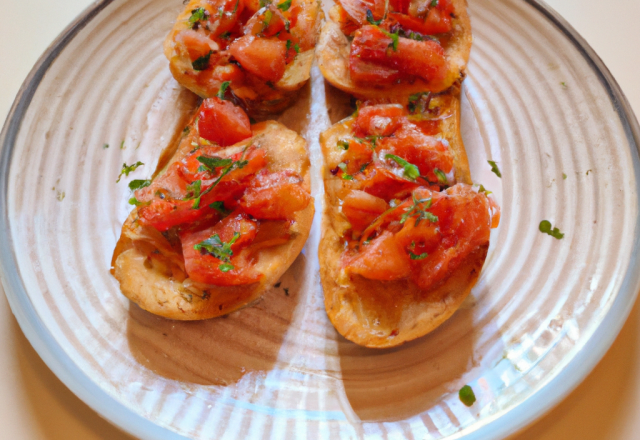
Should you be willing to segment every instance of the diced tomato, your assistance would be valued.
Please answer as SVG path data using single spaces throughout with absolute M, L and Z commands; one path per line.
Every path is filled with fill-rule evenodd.
M 348 272 L 361 275 L 366 278 L 376 280 L 395 280 L 408 277 L 411 273 L 411 268 L 410 259 L 408 255 L 396 241 L 392 233 L 388 231 L 384 231 L 381 235 L 372 240 L 371 243 L 363 246 L 355 257 L 346 256 L 343 260 L 343 265 Z
M 177 44 L 181 45 L 188 53 L 189 57 L 192 62 L 202 57 L 209 55 L 211 51 L 216 52 L 219 48 L 218 44 L 210 39 L 204 34 L 191 29 L 187 29 L 178 33 L 174 38 Z
M 351 79 L 355 82 L 361 84 L 391 85 L 395 84 L 404 76 L 396 69 L 371 62 L 363 60 L 352 50 L 349 60 L 349 70 Z
M 453 168 L 453 156 L 446 142 L 439 138 L 424 135 L 422 131 L 410 123 L 405 123 L 401 128 L 396 131 L 392 137 L 385 137 L 378 140 L 381 149 L 389 150 L 390 153 L 398 156 L 417 166 L 420 171 L 420 175 L 426 177 L 430 182 L 437 183 L 439 182 L 438 176 L 433 172 L 436 168 L 446 174 L 450 173 Z
M 242 198 L 240 204 L 246 212 L 258 219 L 279 220 L 292 219 L 295 213 L 307 207 L 311 199 L 310 195 L 302 186 L 302 177 L 291 171 L 286 170 L 272 173 L 263 171 L 256 176 Z
M 390 0 L 389 4 L 392 11 L 399 12 L 397 13 L 407 14 L 409 9 L 409 5 L 411 2 L 411 0 Z
M 286 42 L 275 39 L 271 39 L 257 38 L 252 35 L 248 35 L 239 38 L 230 45 L 229 49 L 233 57 L 249 72 L 261 78 L 275 83 L 283 77 L 286 66 L 285 60 L 287 48 L 286 50 Z
M 208 284 L 225 286 L 249 284 L 257 281 L 263 276 L 253 269 L 252 265 L 240 251 L 251 244 L 256 235 L 257 225 L 255 221 L 249 219 L 245 213 L 234 212 L 214 226 L 198 231 L 185 230 L 180 234 L 185 262 L 185 268 L 190 278 L 197 282 Z M 215 257 L 206 251 L 196 250 L 195 246 L 217 234 L 221 242 L 230 243 L 237 232 L 240 236 L 230 247 L 232 255 L 228 257 L 230 261 L 224 261 Z M 231 264 L 232 268 L 225 267 L 224 264 Z
M 383 18 L 385 14 L 385 0 L 337 0 L 337 1 L 347 13 L 351 19 L 361 25 L 367 24 L 367 10 L 371 11 L 373 19 L 377 21 Z
M 371 143 L 367 141 L 354 139 L 350 139 L 345 142 L 348 142 L 348 148 L 343 156 L 343 161 L 347 166 L 347 173 L 352 175 L 361 171 L 363 166 L 364 165 L 372 162 L 373 158 L 373 147 Z
M 446 74 L 446 60 L 444 50 L 440 44 L 432 40 L 420 41 L 399 37 L 395 49 L 393 39 L 376 26 L 363 26 L 355 35 L 351 48 L 350 62 L 356 58 L 393 68 L 404 74 L 418 77 L 428 81 L 442 79 Z
M 184 179 L 178 167 L 179 166 L 170 166 L 168 170 L 161 176 L 157 178 L 148 186 L 135 191 L 135 198 L 140 202 L 149 202 L 161 192 L 165 197 L 176 198 L 182 198 L 186 193 L 186 188 L 189 182 Z
M 270 4 L 261 9 L 249 20 L 245 26 L 245 34 L 250 34 L 255 36 L 270 37 L 285 29 L 285 25 L 286 19 L 278 8 L 274 4 Z
M 365 173 L 356 175 L 356 178 L 360 184 L 360 189 L 370 194 L 388 201 L 395 198 L 404 198 L 420 185 L 395 174 L 381 164 L 375 163 L 366 168 Z
M 344 198 L 342 206 L 342 211 L 347 218 L 355 232 L 360 233 L 368 226 L 379 216 L 387 210 L 389 206 L 384 200 L 380 198 L 359 190 L 353 190 Z
M 236 200 L 241 197 L 246 187 L 245 185 L 238 182 L 230 181 L 223 181 L 216 186 L 213 190 L 202 196 L 198 208 L 194 208 L 194 200 L 183 200 L 157 197 L 153 199 L 149 205 L 140 207 L 138 211 L 139 221 L 146 226 L 151 226 L 160 231 L 165 231 L 172 227 L 184 224 L 192 223 L 205 217 L 217 213 L 209 205 L 217 201 L 223 201 L 226 206 L 233 206 Z
M 257 234 L 249 249 L 254 253 L 261 249 L 281 245 L 287 243 L 291 237 L 291 221 L 260 221 L 258 228 Z
M 215 23 L 212 28 L 214 31 L 210 37 L 218 37 L 222 34 L 230 31 L 235 27 L 239 17 L 243 13 L 245 5 L 245 1 L 241 0 L 217 0 L 212 3 L 216 3 L 214 18 Z
M 249 118 L 245 112 L 239 107 L 228 101 L 223 101 L 216 97 L 212 97 L 204 100 L 199 112 L 198 129 L 201 137 L 224 146 L 232 145 L 245 139 L 251 137 L 251 130 Z
M 406 114 L 404 107 L 398 104 L 381 105 L 361 107 L 358 111 L 358 115 L 356 119 L 354 127 L 356 134 L 363 136 L 389 136 L 398 129 L 401 123 L 398 117 Z
M 334 8 L 331 9 L 330 16 L 331 20 L 339 24 L 341 30 L 345 35 L 350 36 L 358 29 L 359 29 L 360 25 L 352 19 L 340 5 L 336 4 Z
M 448 14 L 444 13 L 438 8 L 431 8 L 428 14 L 424 23 L 425 29 L 427 34 L 431 34 L 446 33 L 451 31 L 452 27 L 451 22 L 451 18 Z

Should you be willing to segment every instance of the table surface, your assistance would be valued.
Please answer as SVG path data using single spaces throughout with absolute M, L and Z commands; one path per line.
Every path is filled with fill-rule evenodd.
M 65 387 L 41 360 L 24 336 L 10 310 L 5 296 L 0 293 L 0 372 L 0 423 L 4 438 L 25 440 L 96 439 L 124 440 L 133 438 L 106 422 Z M 511 440 L 563 440 L 570 439 L 593 440 L 636 440 L 640 431 L 640 355 L 640 303 L 636 303 L 620 334 L 611 348 L 585 381 L 551 412 L 515 436 Z M 40 55 L 63 29 L 84 9 L 94 2 L 87 0 L 21 0 L 0 0 L 0 59 L 5 60 L 0 68 L 0 121 L 4 121 L 19 87 Z M 640 116 L 640 86 L 635 69 L 640 66 L 640 27 L 636 25 L 640 12 L 640 0 L 546 0 L 549 4 L 565 17 L 598 53 L 619 83 L 636 113 Z

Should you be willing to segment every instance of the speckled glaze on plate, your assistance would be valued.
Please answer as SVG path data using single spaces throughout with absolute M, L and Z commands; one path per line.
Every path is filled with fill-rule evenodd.
M 619 88 L 597 56 L 567 24 L 545 5 L 532 0 L 469 0 L 475 41 L 463 91 L 463 132 L 474 180 L 495 192 L 502 207 L 502 224 L 492 234 L 492 245 L 480 280 L 461 310 L 434 333 L 393 350 L 373 350 L 359 347 L 338 336 L 325 315 L 317 270 L 318 218 L 304 252 L 264 300 L 225 318 L 199 322 L 175 322 L 152 316 L 129 303 L 119 292 L 117 283 L 108 273 L 111 253 L 129 208 L 127 181 L 151 176 L 161 150 L 184 124 L 184 117 L 197 101 L 172 79 L 160 46 L 183 2 L 177 0 L 99 1 L 72 24 L 43 56 L 26 81 L 10 113 L 0 139 L 0 274 L 9 302 L 25 334 L 48 365 L 73 392 L 109 420 L 138 437 L 148 439 L 290 439 L 406 438 L 410 439 L 501 438 L 526 425 L 556 404 L 586 376 L 610 346 L 627 316 L 639 288 L 638 240 L 639 126 Z M 318 134 L 342 113 L 345 97 L 327 85 L 314 67 L 311 84 L 280 120 L 309 140 L 318 216 L 323 208 Z M 457 390 L 465 384 L 472 385 L 478 400 L 470 409 L 458 401 Z M 544 218 L 566 234 L 560 241 L 537 230 Z M 122 164 L 137 161 L 146 164 L 116 185 Z M 486 160 L 496 160 L 502 172 L 502 180 L 492 174 Z

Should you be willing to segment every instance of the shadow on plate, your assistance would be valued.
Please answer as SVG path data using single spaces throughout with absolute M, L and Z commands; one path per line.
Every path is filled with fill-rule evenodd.
M 127 330 L 127 336 L 130 350 L 138 362 L 161 376 L 178 381 L 206 385 L 227 385 L 236 383 L 249 371 L 267 371 L 273 368 L 299 299 L 305 276 L 305 256 L 301 254 L 277 284 L 260 299 L 252 305 L 223 317 L 200 321 L 176 321 L 150 314 L 131 302 Z
M 456 312 L 452 318 L 430 334 L 395 348 L 379 350 L 359 346 L 341 337 L 338 346 L 345 393 L 352 408 L 359 419 L 363 421 L 387 421 L 402 420 L 421 413 L 437 405 L 443 395 L 458 389 L 461 380 L 473 364 L 473 345 L 476 338 L 472 324 L 472 312 L 468 309 L 461 309 Z

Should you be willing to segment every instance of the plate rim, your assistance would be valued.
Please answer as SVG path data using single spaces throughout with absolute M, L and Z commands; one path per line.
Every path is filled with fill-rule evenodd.
M 99 0 L 87 8 L 65 28 L 40 57 L 24 81 L 6 118 L 0 137 L 0 241 L 9 245 L 0 247 L 0 280 L 12 311 L 22 331 L 38 354 L 57 377 L 79 398 L 102 417 L 129 434 L 144 439 L 174 440 L 187 438 L 146 418 L 131 410 L 111 396 L 94 382 L 71 360 L 39 318 L 20 277 L 9 227 L 7 197 L 9 170 L 17 136 L 32 99 L 44 76 L 58 56 L 82 29 L 115 0 Z M 507 437 L 531 424 L 556 406 L 585 379 L 606 353 L 624 325 L 635 302 L 640 286 L 640 271 L 632 269 L 640 269 L 640 217 L 636 220 L 632 253 L 626 273 L 614 301 L 598 327 L 583 344 L 571 360 L 538 390 L 511 408 L 499 412 L 480 422 L 477 427 L 452 435 L 450 439 L 465 438 L 469 440 Z M 534 8 L 570 40 L 599 78 L 615 108 L 632 151 L 640 156 L 640 126 L 628 101 L 614 77 L 601 59 L 590 46 L 566 20 L 542 0 L 519 0 Z M 638 163 L 634 160 L 634 170 L 637 182 L 640 175 Z

